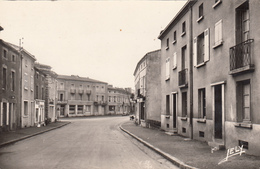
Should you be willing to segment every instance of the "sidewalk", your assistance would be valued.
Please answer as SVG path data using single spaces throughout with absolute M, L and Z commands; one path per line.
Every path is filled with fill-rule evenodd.
M 217 164 L 226 157 L 227 150 L 222 150 L 214 151 L 214 153 L 211 153 L 211 147 L 207 143 L 188 139 L 177 135 L 173 136 L 168 135 L 164 132 L 157 129 L 144 128 L 140 126 L 136 126 L 132 120 L 121 125 L 121 130 L 122 130 L 131 135 L 166 158 L 181 168 L 190 168 L 213 169 L 260 169 L 260 157 L 253 156 L 247 155 L 245 153 L 240 156 L 238 155 L 231 157 L 225 162 L 219 165 Z
M 40 134 L 56 129 L 66 125 L 70 123 L 71 122 L 62 122 L 58 121 L 60 122 L 54 122 L 49 124 L 45 126 L 37 127 L 31 127 L 19 129 L 15 131 L 5 132 L 1 132 L 0 135 L 0 147 L 6 146 L 7 145 L 12 144 L 18 141 L 26 139 L 36 135 Z

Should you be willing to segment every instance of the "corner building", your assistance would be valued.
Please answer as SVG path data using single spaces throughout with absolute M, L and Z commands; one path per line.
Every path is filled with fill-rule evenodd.
M 58 97 L 57 106 L 58 116 L 62 117 L 67 116 L 69 117 L 74 116 L 80 116 L 101 115 L 105 115 L 107 111 L 107 83 L 88 78 L 82 77 L 75 75 L 68 76 L 66 75 L 57 75 L 58 87 Z

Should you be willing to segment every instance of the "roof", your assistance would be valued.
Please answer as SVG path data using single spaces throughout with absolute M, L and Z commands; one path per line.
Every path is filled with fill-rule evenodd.
M 9 44 L 10 43 L 3 41 L 5 40 L 0 39 L 1 44 L 2 43 L 6 46 L 13 49 L 18 55 L 19 53 L 20 52 L 15 49 L 17 48 L 15 48 Z
M 157 49 L 159 50 L 156 50 L 146 53 L 137 64 L 136 69 L 135 67 L 134 75 L 135 75 L 138 69 L 138 68 L 143 61 L 145 60 L 148 55 L 152 53 L 158 52 L 162 49 Z
M 66 75 L 59 75 L 58 74 L 57 79 L 72 80 L 79 81 L 89 82 L 102 83 L 106 84 L 108 83 L 104 82 L 93 79 L 86 77 L 81 77 L 77 75 L 70 75 L 72 76 Z
M 35 56 L 30 53 L 22 47 L 20 47 L 11 43 L 7 42 L 8 44 L 18 51 L 24 52 L 25 53 L 29 56 L 34 60 L 36 60 Z
M 161 31 L 159 37 L 158 35 L 158 39 L 162 39 L 169 30 L 170 29 L 175 25 L 177 24 L 179 20 L 183 17 L 183 15 L 187 13 L 190 7 L 191 6 L 197 2 L 197 0 L 188 0 L 186 3 L 181 9 L 170 22 L 166 27 L 165 29 Z

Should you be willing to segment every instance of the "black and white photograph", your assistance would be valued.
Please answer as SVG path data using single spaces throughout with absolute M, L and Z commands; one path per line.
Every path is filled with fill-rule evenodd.
M 260 169 L 260 96 L 260 0 L 79 0 L 0 0 L 0 169 L 184 169 Z

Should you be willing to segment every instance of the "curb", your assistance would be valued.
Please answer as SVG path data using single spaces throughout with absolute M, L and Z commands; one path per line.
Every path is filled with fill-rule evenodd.
M 119 128 L 123 131 L 137 140 L 146 146 L 162 156 L 178 167 L 182 169 L 199 169 L 194 167 L 193 167 L 186 164 L 180 160 L 174 157 L 167 153 L 163 152 L 163 151 L 156 147 L 155 147 L 149 143 L 140 138 L 136 136 L 130 132 L 126 130 L 120 125 Z
M 62 127 L 71 123 L 72 122 L 68 122 L 59 126 L 55 127 L 42 131 L 29 135 L 16 139 L 5 142 L 0 144 L 0 148 L 2 148 L 2 147 L 10 145 L 22 140 L 24 140 L 32 137 L 38 135 L 54 130 Z

